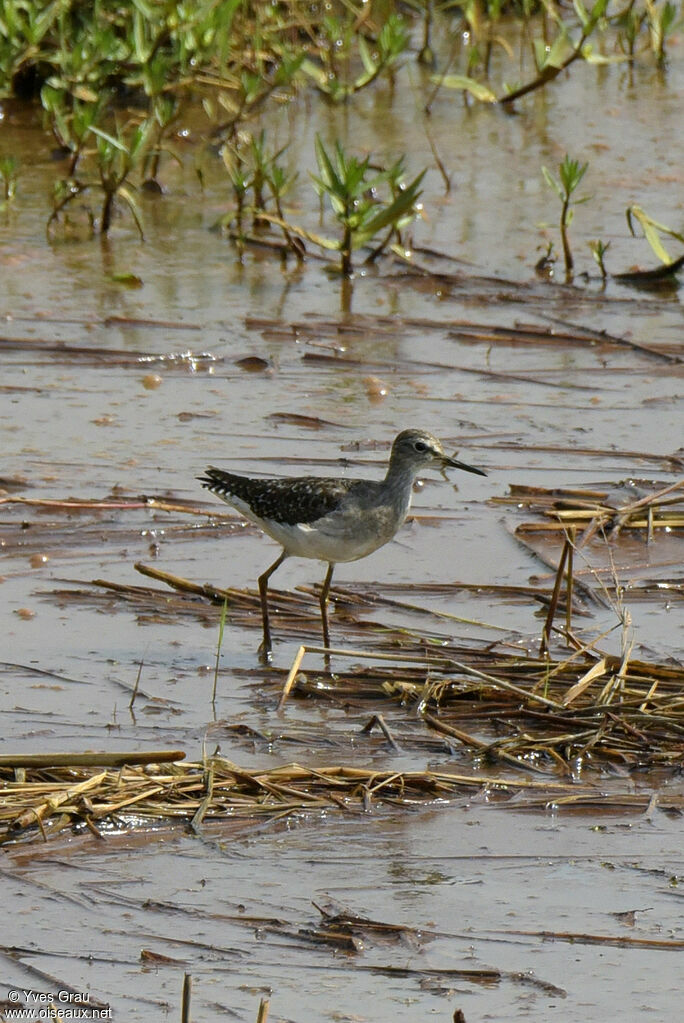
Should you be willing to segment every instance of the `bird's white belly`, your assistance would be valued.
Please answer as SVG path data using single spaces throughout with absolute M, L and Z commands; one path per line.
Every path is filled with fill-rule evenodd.
M 266 532 L 274 539 L 281 543 L 288 555 L 297 556 L 329 562 L 349 562 L 365 557 L 384 544 L 389 538 L 376 536 L 370 537 L 349 535 L 345 530 L 344 535 L 323 532 L 314 525 L 299 524 L 289 525 L 269 521 L 262 524 Z

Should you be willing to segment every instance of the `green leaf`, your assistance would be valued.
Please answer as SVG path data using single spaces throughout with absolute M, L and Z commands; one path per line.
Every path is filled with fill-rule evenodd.
M 594 50 L 593 44 L 587 42 L 582 46 L 581 51 L 582 57 L 587 63 L 598 66 L 615 64 L 625 62 L 631 59 L 628 54 L 621 54 L 607 55 Z
M 541 70 L 545 63 L 547 58 L 547 47 L 543 38 L 535 37 L 532 42 L 535 64 L 537 71 Z
M 331 160 L 318 134 L 315 139 L 315 151 L 321 177 L 321 182 L 326 191 L 331 192 L 341 197 L 344 191 L 341 180 L 334 168 Z M 338 144 L 338 154 L 339 152 L 339 142 Z
M 124 143 L 120 140 L 115 138 L 106 132 L 92 125 L 90 125 L 89 130 L 110 144 L 115 148 L 128 156 L 128 150 Z
M 420 194 L 420 185 L 426 172 L 424 169 L 409 185 L 398 194 L 392 203 L 381 209 L 364 224 L 355 243 L 355 247 L 359 247 L 384 228 L 392 225 L 397 226 L 397 222 L 412 208 Z
M 540 69 L 549 68 L 562 69 L 575 51 L 575 47 L 564 25 L 559 34 L 554 41 L 545 57 Z
M 121 284 L 129 288 L 136 289 L 142 288 L 144 284 L 143 280 L 137 275 L 131 272 L 119 272 L 111 274 L 111 280 L 116 283 Z
M 639 207 L 634 206 L 627 209 L 627 218 L 629 227 L 632 234 L 635 235 L 635 231 L 632 223 L 632 216 L 637 219 L 641 226 L 645 237 L 655 254 L 665 265 L 671 261 L 669 254 L 660 241 L 659 236 L 654 224 L 651 220 Z
M 605 16 L 608 4 L 608 0 L 596 0 L 590 12 L 590 28 L 592 29 L 599 20 Z
M 660 240 L 660 233 L 666 234 L 678 241 L 684 243 L 684 236 L 665 225 L 656 221 L 641 208 L 634 203 L 626 209 L 626 216 L 630 232 L 635 236 L 633 220 L 637 221 L 641 227 L 645 237 L 657 257 L 666 265 L 670 264 L 672 260 L 669 254 Z
M 154 121 L 150 119 L 142 122 L 136 127 L 133 133 L 129 149 L 131 157 L 135 159 L 139 158 L 144 152 L 150 143 L 154 130 Z
M 135 221 L 141 240 L 144 241 L 144 235 L 142 225 L 140 209 L 135 199 L 128 189 L 122 186 L 118 190 L 117 194 L 125 201 Z
M 573 0 L 573 6 L 582 26 L 586 29 L 590 23 L 590 19 L 582 0 Z
M 358 42 L 359 52 L 365 69 L 368 75 L 374 75 L 377 71 L 377 65 L 373 59 L 367 43 L 363 35 L 359 33 Z
M 305 229 L 291 224 L 276 216 L 265 212 L 260 212 L 260 218 L 276 225 L 276 226 L 283 227 L 289 232 L 307 240 L 320 247 L 330 251 L 339 251 L 341 242 L 316 234 Z
M 468 76 L 456 75 L 449 75 L 443 76 L 435 75 L 430 78 L 436 84 L 440 84 L 450 89 L 466 91 L 470 93 L 476 99 L 482 102 L 487 102 L 494 103 L 497 99 L 496 94 L 491 91 L 486 85 Z
M 565 191 L 566 196 L 570 196 L 577 188 L 588 168 L 588 161 L 584 165 L 580 165 L 579 161 L 571 158 L 567 153 L 563 160 L 559 166 L 560 178 L 561 184 Z
M 314 80 L 319 89 L 326 92 L 330 92 L 330 82 L 324 69 L 310 60 L 304 59 L 301 65 L 301 70 Z
M 144 66 L 150 55 L 149 49 L 146 45 L 144 28 L 145 22 L 141 14 L 140 10 L 135 10 L 133 20 L 133 34 L 135 57 L 140 64 Z
M 674 4 L 667 0 L 664 7 L 661 12 L 661 29 L 664 37 L 666 36 L 675 23 L 676 20 L 677 10 Z
M 542 165 L 542 173 L 546 182 L 556 193 L 561 201 L 564 201 L 565 197 L 562 187 L 545 165 Z

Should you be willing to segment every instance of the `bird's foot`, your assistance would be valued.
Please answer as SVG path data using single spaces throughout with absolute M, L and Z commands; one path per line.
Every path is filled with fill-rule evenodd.
M 258 655 L 260 663 L 265 666 L 269 666 L 272 662 L 273 658 L 272 650 L 270 641 L 263 640 L 258 649 Z

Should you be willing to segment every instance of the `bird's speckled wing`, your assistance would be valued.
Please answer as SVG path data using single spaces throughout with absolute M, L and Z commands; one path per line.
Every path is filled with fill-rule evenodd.
M 246 504 L 259 519 L 272 521 L 285 525 L 310 524 L 335 511 L 345 496 L 362 481 L 329 478 L 299 477 L 280 479 L 255 479 L 234 474 L 209 466 L 204 476 L 198 477 L 203 486 L 229 504 L 234 496 Z

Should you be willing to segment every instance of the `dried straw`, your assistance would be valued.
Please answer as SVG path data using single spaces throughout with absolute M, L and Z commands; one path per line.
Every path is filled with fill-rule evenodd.
M 199 828 L 200 822 L 276 820 L 294 814 L 341 810 L 370 813 L 386 804 L 404 809 L 485 794 L 488 802 L 522 808 L 606 806 L 645 811 L 649 806 L 650 794 L 627 791 L 608 796 L 601 787 L 587 784 L 439 771 L 393 771 L 343 765 L 309 767 L 294 763 L 270 769 L 244 769 L 221 757 L 212 757 L 203 762 L 174 764 L 154 767 L 126 766 L 117 771 L 80 768 L 28 769 L 25 780 L 16 781 L 5 768 L 0 774 L 0 842 L 47 839 L 49 834 L 68 825 L 87 826 L 100 837 L 102 822 L 147 828 L 181 821 Z M 674 796 L 667 802 L 680 808 L 684 798 Z

